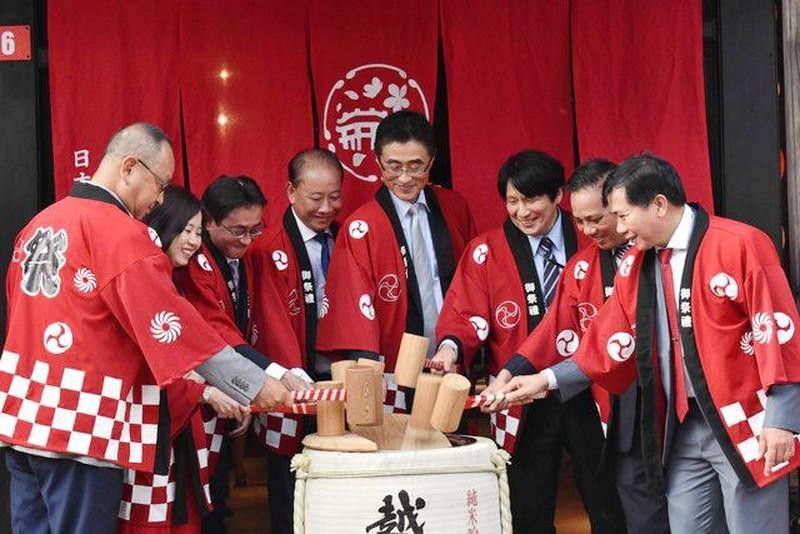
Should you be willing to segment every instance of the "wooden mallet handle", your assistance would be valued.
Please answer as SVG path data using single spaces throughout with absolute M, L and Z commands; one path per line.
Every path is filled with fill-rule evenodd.
M 345 371 L 349 368 L 353 367 L 357 365 L 356 361 L 352 360 L 342 360 L 331 363 L 331 370 L 332 380 L 344 383 L 345 379 Z
M 439 393 L 442 377 L 438 375 L 427 374 L 423 374 L 418 377 L 416 384 L 416 390 L 409 425 L 418 429 L 431 429 L 430 423 L 431 417 L 437 397 Z
M 320 400 L 317 406 L 317 434 L 320 436 L 340 436 L 345 434 L 345 402 L 337 400 L 335 401 L 324 401 Z M 315 383 L 318 389 L 343 389 L 344 385 L 339 381 L 324 381 Z

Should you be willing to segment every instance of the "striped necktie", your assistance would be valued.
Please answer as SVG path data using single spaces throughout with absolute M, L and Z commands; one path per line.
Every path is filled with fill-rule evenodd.
M 228 264 L 229 264 L 232 277 L 232 280 L 235 294 L 238 295 L 240 275 L 238 267 L 239 267 L 239 259 L 228 259 Z
M 621 261 L 625 254 L 631 248 L 632 244 L 630 241 L 625 243 L 615 248 L 613 253 L 617 261 L 617 262 Z
M 557 280 L 562 268 L 555 259 L 553 253 L 554 243 L 546 236 L 541 239 L 537 252 L 544 260 L 544 265 L 541 288 L 544 299 L 545 307 L 549 307 L 554 295 Z

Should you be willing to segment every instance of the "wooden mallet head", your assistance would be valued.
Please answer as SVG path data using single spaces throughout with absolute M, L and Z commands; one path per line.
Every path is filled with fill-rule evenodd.
M 398 385 L 411 388 L 415 388 L 419 377 L 423 371 L 429 342 L 428 338 L 408 333 L 404 333 L 402 337 L 394 370 L 395 381 Z
M 453 373 L 448 373 L 442 379 L 434 407 L 431 416 L 430 423 L 433 428 L 441 432 L 448 433 L 456 431 L 460 422 L 464 409 L 465 404 L 470 388 L 470 381 L 462 375 Z
M 356 425 L 369 426 L 380 426 L 383 422 L 383 374 L 373 366 L 357 365 L 348 368 L 345 372 L 345 387 L 347 392 L 346 403 L 346 419 L 351 428 Z

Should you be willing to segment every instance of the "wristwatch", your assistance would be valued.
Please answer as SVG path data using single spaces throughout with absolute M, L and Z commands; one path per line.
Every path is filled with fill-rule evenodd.
M 202 392 L 201 396 L 202 400 L 204 403 L 208 403 L 210 401 L 211 395 L 211 387 L 210 385 L 206 385 Z

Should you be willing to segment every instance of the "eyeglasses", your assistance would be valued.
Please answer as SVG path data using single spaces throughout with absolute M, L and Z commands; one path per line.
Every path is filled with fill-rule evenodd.
M 140 159 L 136 158 L 137 163 L 141 164 L 153 177 L 158 188 L 159 188 L 159 192 L 163 193 L 170 184 L 170 181 L 163 181 L 158 174 L 157 174 L 146 164 Z
M 387 177 L 392 178 L 397 178 L 405 174 L 414 178 L 421 177 L 429 171 L 433 161 L 432 159 L 426 163 L 418 160 L 410 162 L 406 165 L 397 162 L 387 165 L 386 165 L 379 159 L 378 161 L 379 165 Z
M 222 227 L 235 237 L 241 239 L 248 235 L 252 239 L 256 238 L 263 234 L 264 230 L 264 227 L 260 225 L 252 228 L 236 227 L 231 228 L 221 223 L 217 224 Z

